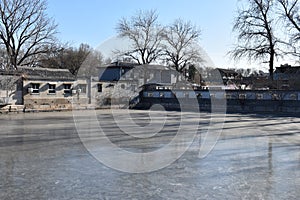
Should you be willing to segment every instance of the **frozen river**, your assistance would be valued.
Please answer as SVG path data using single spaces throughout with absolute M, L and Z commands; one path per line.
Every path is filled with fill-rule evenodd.
M 300 199 L 300 118 L 293 117 L 230 114 L 225 117 L 217 114 L 212 115 L 203 113 L 198 116 L 192 113 L 141 111 L 114 110 L 95 111 L 12 114 L 0 115 L 0 199 L 90 199 L 196 199 Z

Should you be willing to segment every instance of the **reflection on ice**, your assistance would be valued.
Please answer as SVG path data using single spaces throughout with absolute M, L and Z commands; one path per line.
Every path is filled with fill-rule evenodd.
M 207 131 L 210 118 L 209 114 L 201 113 L 198 130 L 193 142 L 189 148 L 178 160 L 162 169 L 149 173 L 143 173 L 139 174 L 120 172 L 105 166 L 91 155 L 85 148 L 76 131 L 72 113 L 32 113 L 13 115 L 1 115 L 0 152 L 0 199 L 300 199 L 300 118 L 294 117 L 276 117 L 253 115 L 241 115 L 237 114 L 227 115 L 225 123 L 217 143 L 209 154 L 203 158 L 199 158 L 199 148 Z M 117 146 L 136 153 L 141 152 L 150 152 L 161 148 L 172 140 L 178 127 L 177 120 L 181 118 L 179 113 L 173 112 L 167 113 L 165 125 L 158 134 L 148 137 L 131 137 L 118 128 L 109 110 L 96 112 L 100 123 L 106 130 L 106 136 Z M 147 111 L 136 111 L 130 115 L 137 125 L 149 124 Z M 186 113 L 186 119 L 193 123 L 199 119 L 194 119 L 192 114 Z M 115 111 L 122 117 L 124 110 Z M 94 142 L 93 138 L 97 138 L 97 134 L 93 134 L 90 142 Z

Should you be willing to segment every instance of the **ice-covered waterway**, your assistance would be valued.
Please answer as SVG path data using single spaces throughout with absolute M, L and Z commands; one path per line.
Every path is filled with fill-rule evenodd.
M 200 117 L 191 113 L 168 112 L 163 115 L 156 111 L 130 111 L 129 116 L 126 110 L 112 110 L 101 110 L 99 111 L 82 111 L 78 113 L 66 112 L 16 114 L 0 115 L 0 199 L 135 199 L 292 199 L 300 199 L 300 118 L 293 117 L 254 115 L 228 114 L 223 122 L 224 116 L 217 114 L 200 113 Z M 165 147 L 172 143 L 181 131 L 187 138 L 178 138 L 177 143 L 164 151 Z M 123 149 L 126 154 L 120 154 L 107 146 L 112 145 L 117 149 Z M 96 114 L 97 123 L 90 122 L 95 118 L 88 116 Z M 153 156 L 150 152 L 161 152 Z M 99 135 L 98 125 L 103 135 Z M 180 119 L 184 119 L 184 123 L 180 123 Z

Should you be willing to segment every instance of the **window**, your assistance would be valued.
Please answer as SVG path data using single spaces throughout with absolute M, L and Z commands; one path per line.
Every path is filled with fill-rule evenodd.
M 256 94 L 256 99 L 259 100 L 263 99 L 263 94 Z
M 97 84 L 97 89 L 100 94 L 102 91 L 102 84 Z
M 39 92 L 40 84 L 38 83 L 32 83 L 32 93 L 35 94 L 39 94 Z
M 280 95 L 276 94 L 272 94 L 272 100 L 280 100 Z
M 246 99 L 246 94 L 239 94 L 239 99 Z
M 297 100 L 297 95 L 295 94 L 290 94 L 290 100 Z
M 79 89 L 81 93 L 86 93 L 86 84 L 79 84 L 77 87 L 77 89 Z
M 71 92 L 71 84 L 64 84 L 64 93 L 66 94 L 70 94 Z
M 226 94 L 223 96 L 227 99 L 232 99 L 232 95 L 230 94 Z
M 147 95 L 147 97 L 153 97 L 153 93 L 152 92 L 148 92 Z
M 49 86 L 48 93 L 51 94 L 55 94 L 56 92 L 56 85 L 54 84 L 49 84 Z

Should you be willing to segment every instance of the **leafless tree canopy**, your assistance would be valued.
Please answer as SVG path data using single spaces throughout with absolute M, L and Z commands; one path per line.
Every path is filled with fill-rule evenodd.
M 34 65 L 38 55 L 45 53 L 47 50 L 46 46 L 51 45 L 54 40 L 54 36 L 56 32 L 56 26 L 52 19 L 48 18 L 45 13 L 46 8 L 46 4 L 45 0 L 0 0 L 0 11 L 1 15 L 0 22 L 0 43 L 5 47 L 9 60 L 8 66 L 16 69 L 18 65 Z
M 246 57 L 250 60 L 260 60 L 264 62 L 268 61 L 269 65 L 270 78 L 273 78 L 274 61 L 275 57 L 279 55 L 277 47 L 279 41 L 274 33 L 274 23 L 276 23 L 272 17 L 273 1 L 271 0 L 249 0 L 248 8 L 239 10 L 235 22 L 233 29 L 235 31 L 238 33 L 238 40 L 236 46 L 230 53 L 234 59 L 240 59 Z
M 277 0 L 278 2 L 281 6 L 283 13 L 282 11 L 282 16 L 288 20 L 288 24 L 287 25 L 290 30 L 291 31 L 295 32 L 295 34 L 293 38 L 296 41 L 300 40 L 300 18 L 299 1 L 297 0 Z
M 155 11 L 141 11 L 130 19 L 124 18 L 118 23 L 117 28 L 119 35 L 124 38 L 128 38 L 133 44 L 130 50 L 123 52 L 118 52 L 119 54 L 131 59 L 139 64 L 149 64 L 158 61 L 166 61 L 170 66 L 174 67 L 177 71 L 182 73 L 187 66 L 196 62 L 201 62 L 200 48 L 197 46 L 201 31 L 197 27 L 193 26 L 191 22 L 186 22 L 181 19 L 177 19 L 171 24 L 164 27 L 157 22 L 158 16 Z
M 164 49 L 167 62 L 172 66 L 179 72 L 183 72 L 183 71 L 189 64 L 201 61 L 201 57 L 200 50 L 197 46 L 201 31 L 194 26 L 189 22 L 185 22 L 181 19 L 177 19 L 170 25 L 165 28 L 164 41 L 165 39 L 166 44 L 164 45 Z
M 102 67 L 104 63 L 104 58 L 101 52 L 93 49 L 90 49 L 89 53 L 85 59 L 82 63 L 79 70 L 78 69 L 77 75 L 83 77 L 97 76 L 99 74 L 99 70 L 101 66 Z
M 73 75 L 84 76 L 89 76 L 98 74 L 98 69 L 103 63 L 103 57 L 101 53 L 95 50 L 87 44 L 80 44 L 79 48 L 71 47 L 67 45 L 58 46 L 55 48 L 49 49 L 48 53 L 43 57 L 39 63 L 42 67 L 53 68 L 57 68 L 68 69 Z
M 300 57 L 299 51 L 300 31 L 300 12 L 299 8 L 300 4 L 298 0 L 277 0 L 277 1 L 279 5 L 279 11 L 281 19 L 283 19 L 284 25 L 286 26 L 289 37 L 289 41 L 285 42 L 291 47 L 292 47 L 292 52 L 287 52 L 289 53 L 296 56 Z
M 163 28 L 157 21 L 158 16 L 155 11 L 141 11 L 136 15 L 129 19 L 129 20 L 125 18 L 121 19 L 117 26 L 117 30 L 120 36 L 130 39 L 133 43 L 132 50 L 125 52 L 118 52 L 131 59 L 140 64 L 148 64 L 155 61 L 162 53 L 161 46 Z

